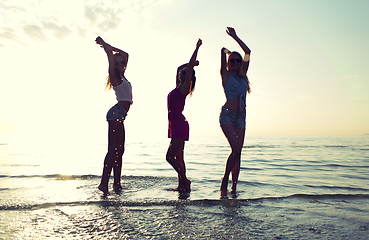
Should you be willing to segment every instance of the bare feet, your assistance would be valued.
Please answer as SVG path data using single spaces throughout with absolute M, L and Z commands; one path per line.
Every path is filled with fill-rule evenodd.
M 177 191 L 182 192 L 184 191 L 184 185 L 182 181 L 181 180 L 177 188 L 170 189 L 173 191 Z
M 179 191 L 181 190 L 177 187 L 178 188 L 170 188 L 166 190 L 170 191 Z
M 228 191 L 224 191 L 220 190 L 220 193 L 221 197 L 227 197 L 228 193 Z
M 188 180 L 184 182 L 184 186 L 182 190 L 179 190 L 187 193 L 191 192 L 191 188 L 190 184 L 191 186 L 191 181 L 187 179 Z
M 120 183 L 116 184 L 113 184 L 113 187 L 114 191 L 118 193 L 122 191 L 123 188 Z
M 228 192 L 227 189 L 228 181 L 225 181 L 223 177 L 222 180 L 220 190 L 221 196 L 227 196 Z
M 109 193 L 108 192 L 108 186 L 105 186 L 101 184 L 98 186 L 98 189 L 104 193 L 105 194 Z
M 236 192 L 237 185 L 237 181 L 232 181 L 232 187 L 230 193 L 232 194 L 236 194 L 237 190 Z

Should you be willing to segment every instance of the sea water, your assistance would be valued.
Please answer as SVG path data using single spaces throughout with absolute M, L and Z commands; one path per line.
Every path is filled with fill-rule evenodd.
M 192 193 L 184 194 L 168 190 L 177 186 L 177 175 L 164 158 L 170 140 L 163 138 L 139 140 L 127 139 L 122 174 L 123 191 L 119 194 L 112 192 L 105 197 L 98 189 L 106 147 L 104 140 L 68 141 L 53 143 L 49 141 L 35 141 L 32 136 L 4 135 L 0 136 L 0 239 L 211 239 L 369 239 L 369 135 L 351 136 L 247 136 L 242 154 L 242 161 L 237 194 L 221 199 L 219 193 L 220 183 L 230 148 L 223 135 L 208 135 L 192 136 L 185 148 L 185 158 L 188 178 L 192 181 Z

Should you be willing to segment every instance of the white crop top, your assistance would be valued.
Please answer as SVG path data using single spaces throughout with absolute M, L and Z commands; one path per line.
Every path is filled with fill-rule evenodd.
M 133 103 L 132 92 L 132 87 L 130 83 L 124 78 L 122 79 L 123 83 L 117 86 L 113 86 L 113 90 L 114 89 L 117 101 L 127 101 L 131 103 L 131 104 Z

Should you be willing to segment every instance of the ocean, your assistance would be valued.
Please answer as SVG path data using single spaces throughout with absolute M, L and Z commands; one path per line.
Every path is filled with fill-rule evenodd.
M 221 198 L 219 192 L 221 178 L 230 149 L 222 134 L 192 136 L 185 148 L 185 158 L 188 177 L 192 182 L 190 194 L 182 194 L 169 190 L 177 185 L 177 175 L 164 158 L 169 142 L 165 137 L 145 140 L 127 138 L 123 164 L 122 179 L 123 191 L 119 194 L 112 192 L 105 197 L 97 188 L 100 178 L 107 146 L 106 139 L 92 138 L 83 142 L 75 140 L 54 142 L 48 139 L 40 141 L 31 136 L 22 136 L 15 134 L 1 134 L 0 139 L 0 239 L 336 239 L 369 239 L 369 135 L 345 136 L 247 136 L 242 154 L 242 160 L 237 195 L 230 195 L 226 198 Z

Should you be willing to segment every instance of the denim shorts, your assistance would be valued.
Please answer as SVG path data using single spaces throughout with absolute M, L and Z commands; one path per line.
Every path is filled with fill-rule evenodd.
M 219 119 L 220 125 L 222 126 L 231 124 L 232 125 L 236 128 L 246 129 L 246 113 L 237 113 L 230 110 L 224 107 L 222 107 Z
M 125 108 L 118 104 L 116 104 L 112 107 L 111 107 L 107 113 L 106 118 L 106 120 L 111 120 L 124 121 L 127 115 L 127 110 Z

